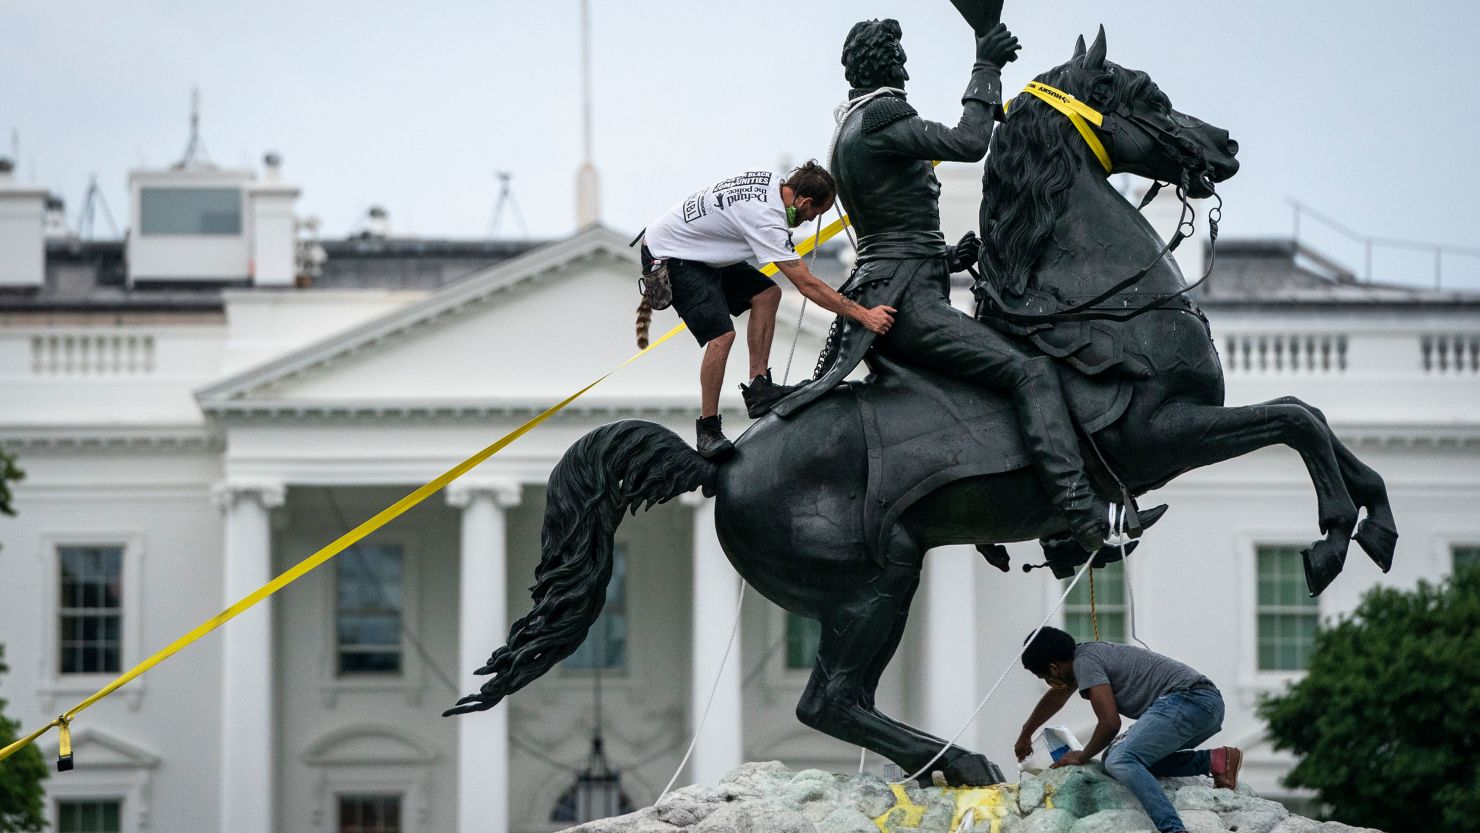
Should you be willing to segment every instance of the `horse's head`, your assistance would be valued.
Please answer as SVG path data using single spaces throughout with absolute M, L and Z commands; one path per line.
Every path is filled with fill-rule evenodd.
M 1104 120 L 1097 132 L 1104 142 L 1112 164 L 1112 172 L 1124 172 L 1179 185 L 1185 172 L 1189 196 L 1204 197 L 1212 195 L 1214 183 L 1229 179 L 1240 167 L 1235 157 L 1238 147 L 1226 131 L 1173 108 L 1170 101 L 1145 72 L 1125 68 L 1106 59 L 1106 37 L 1102 26 L 1093 44 L 1087 48 L 1082 37 L 1077 41 L 1074 58 L 1037 79 L 1075 96 L 1103 115 Z M 1028 104 L 1030 110 L 1040 109 Z
M 989 157 L 982 230 L 995 250 L 986 263 L 998 286 L 1018 295 L 1028 285 L 1033 264 L 1052 233 L 1053 225 L 1063 208 L 1067 190 L 1085 165 L 1102 176 L 1123 172 L 1180 185 L 1186 183 L 1188 197 L 1211 197 L 1215 183 L 1228 179 L 1238 170 L 1237 145 L 1226 131 L 1173 109 L 1170 101 L 1145 72 L 1129 69 L 1107 60 L 1103 26 L 1090 47 L 1080 37 L 1072 59 L 1034 79 L 1045 96 L 1066 92 L 1087 117 L 1075 121 L 1044 99 L 1025 90 L 1011 102 L 1007 119 L 994 133 Z M 1081 137 L 1081 128 L 1093 136 Z

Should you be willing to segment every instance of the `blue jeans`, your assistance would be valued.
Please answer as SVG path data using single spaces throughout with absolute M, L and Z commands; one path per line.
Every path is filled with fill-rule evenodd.
M 1221 729 L 1225 705 L 1216 688 L 1195 688 L 1162 695 L 1147 709 L 1119 742 L 1112 745 L 1103 757 L 1106 771 L 1135 795 L 1160 832 L 1185 831 L 1185 826 L 1157 781 L 1158 777 L 1208 775 L 1211 770 L 1210 750 L 1193 750 Z

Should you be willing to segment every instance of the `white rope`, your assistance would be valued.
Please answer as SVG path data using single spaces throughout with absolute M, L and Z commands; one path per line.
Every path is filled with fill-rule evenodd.
M 742 578 L 737 600 L 735 617 L 716 677 L 700 719 L 694 730 L 694 734 L 684 755 L 675 772 L 654 804 L 658 803 L 668 794 L 689 760 L 708 716 L 722 678 L 724 669 L 733 646 L 741 619 L 741 615 L 746 588 L 746 583 Z
M 889 94 L 897 95 L 902 98 L 907 95 L 903 89 L 891 87 L 881 87 L 869 93 L 848 100 L 836 106 L 834 110 L 835 129 L 829 142 L 827 154 L 825 158 L 830 166 L 833 154 L 844 122 L 853 112 L 874 99 Z
M 1013 661 L 1008 665 L 959 731 L 920 769 L 906 778 L 892 783 L 899 785 L 906 785 L 914 782 L 942 757 L 960 738 L 975 720 L 1016 664 L 1018 664 L 1029 646 L 1041 631 L 1056 614 L 1077 584 L 1094 563 L 1093 555 L 1090 556 L 1041 623 L 1030 635 Z M 1122 528 L 1117 529 L 1112 521 L 1111 529 L 1118 533 L 1123 532 L 1123 513 L 1121 519 Z M 1115 509 L 1112 504 L 1110 511 L 1112 519 L 1116 516 Z
M 804 297 L 800 308 L 788 357 L 783 376 L 782 386 L 786 385 L 789 381 L 790 370 L 799 339 L 808 299 Z M 820 237 L 822 226 L 822 218 L 820 214 L 816 219 L 816 229 L 809 264 L 809 268 L 814 265 L 821 242 Z
M 1130 574 L 1131 570 L 1127 562 L 1125 546 L 1121 546 L 1122 560 L 1122 575 L 1127 597 L 1127 608 L 1131 639 L 1147 650 L 1151 650 L 1147 644 L 1138 637 L 1136 627 L 1135 604 Z

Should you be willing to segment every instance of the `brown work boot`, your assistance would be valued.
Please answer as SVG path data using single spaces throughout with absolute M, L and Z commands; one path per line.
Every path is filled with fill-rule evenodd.
M 697 442 L 696 446 L 699 453 L 708 460 L 712 462 L 717 462 L 726 458 L 734 453 L 734 447 L 730 440 L 723 434 L 720 415 L 715 415 L 708 417 L 701 417 L 696 423 Z
M 1238 775 L 1242 761 L 1242 753 L 1239 748 L 1230 746 L 1211 750 L 1211 772 L 1215 788 L 1232 790 L 1236 790 L 1238 782 Z
M 740 387 L 749 418 L 758 419 L 766 414 L 775 403 L 801 387 L 803 385 L 777 385 L 772 379 L 769 367 L 766 372 L 755 377 L 748 386 L 742 383 Z

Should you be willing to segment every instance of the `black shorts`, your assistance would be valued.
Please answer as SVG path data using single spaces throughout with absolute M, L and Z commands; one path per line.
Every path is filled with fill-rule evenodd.
M 670 258 L 668 265 L 673 294 L 673 306 L 701 346 L 718 337 L 734 331 L 732 316 L 737 316 L 749 309 L 754 296 L 776 286 L 775 282 L 746 262 L 718 268 L 699 262 Z

